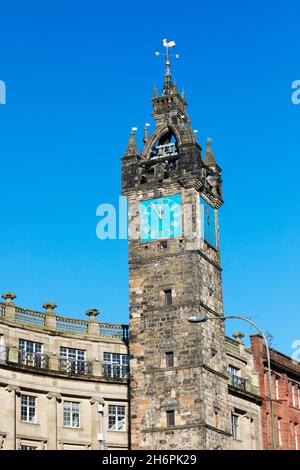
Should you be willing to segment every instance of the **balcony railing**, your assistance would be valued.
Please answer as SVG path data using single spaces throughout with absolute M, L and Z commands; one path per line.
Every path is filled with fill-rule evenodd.
M 59 361 L 59 370 L 68 374 L 81 375 L 88 375 L 92 374 L 92 364 L 89 362 L 85 361 L 60 358 Z
M 116 378 L 114 379 L 121 378 L 128 378 L 129 376 L 129 367 L 124 365 L 114 364 L 103 364 L 103 376 L 106 378 Z
M 47 355 L 39 353 L 28 352 L 19 350 L 18 360 L 19 364 L 20 364 L 37 368 L 46 369 L 48 369 L 49 365 L 49 359 Z
M 230 374 L 231 385 L 236 388 L 242 390 L 246 391 L 246 381 L 245 379 L 233 374 L 231 376 Z

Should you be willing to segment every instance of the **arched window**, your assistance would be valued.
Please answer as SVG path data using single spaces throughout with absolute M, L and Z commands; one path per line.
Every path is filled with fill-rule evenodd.
M 177 140 L 174 133 L 172 129 L 168 128 L 168 131 L 164 133 L 156 143 L 153 148 L 151 154 L 151 158 L 162 158 L 177 155 L 178 153 L 178 147 Z

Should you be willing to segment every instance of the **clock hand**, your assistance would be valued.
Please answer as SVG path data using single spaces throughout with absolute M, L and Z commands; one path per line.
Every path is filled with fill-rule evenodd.
M 159 213 L 154 205 L 151 203 L 150 205 L 156 213 L 160 220 L 161 218 L 162 220 L 162 213 L 161 212 Z

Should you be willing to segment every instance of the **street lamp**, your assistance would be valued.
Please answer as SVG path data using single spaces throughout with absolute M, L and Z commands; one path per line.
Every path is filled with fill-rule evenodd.
M 270 403 L 271 412 L 272 430 L 272 434 L 273 448 L 276 449 L 277 447 L 276 435 L 274 410 L 273 401 L 273 392 L 271 370 L 270 351 L 266 337 L 262 330 L 252 321 L 245 317 L 240 316 L 236 316 L 230 315 L 231 316 L 212 317 L 208 317 L 204 314 L 200 314 L 192 317 L 187 320 L 191 323 L 202 323 L 208 320 L 216 320 L 237 319 L 242 320 L 248 323 L 257 329 L 263 338 L 265 344 L 267 356 L 268 374 L 269 387 Z

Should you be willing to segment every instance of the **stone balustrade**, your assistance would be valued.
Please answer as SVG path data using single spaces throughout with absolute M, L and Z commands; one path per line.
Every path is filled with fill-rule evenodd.
M 46 302 L 43 306 L 46 312 L 40 312 L 22 308 L 15 305 L 13 301 L 16 297 L 15 293 L 7 292 L 2 295 L 6 302 L 0 302 L 0 321 L 4 321 L 18 323 L 22 326 L 30 326 L 41 330 L 74 335 L 88 336 L 108 338 L 119 339 L 123 341 L 127 341 L 129 336 L 128 326 L 126 325 L 107 323 L 102 323 L 96 318 L 99 314 L 99 310 L 91 309 L 85 312 L 89 319 L 87 320 L 57 316 L 54 310 L 57 306 L 54 302 Z

